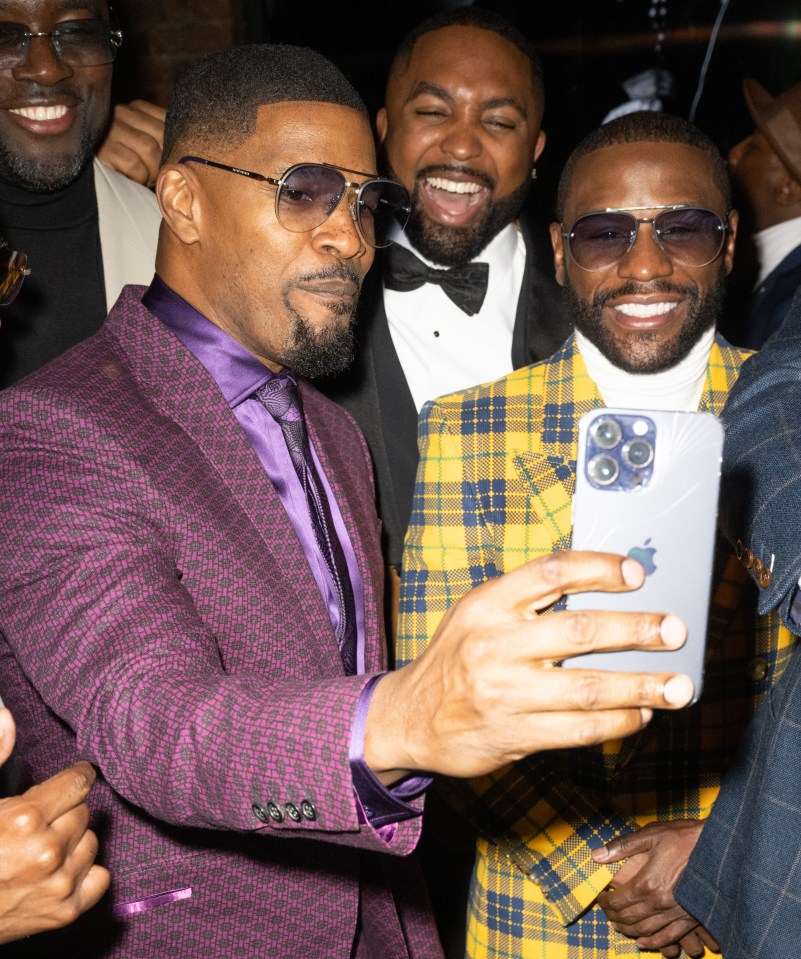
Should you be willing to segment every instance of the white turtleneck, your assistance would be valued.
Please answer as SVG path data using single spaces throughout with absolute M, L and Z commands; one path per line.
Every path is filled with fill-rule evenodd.
M 589 376 L 596 384 L 606 406 L 613 407 L 676 411 L 696 411 L 702 395 L 710 353 L 715 333 L 714 328 L 710 328 L 701 337 L 686 357 L 671 369 L 657 373 L 629 373 L 615 366 L 580 332 L 576 331 L 576 345 L 585 363 Z

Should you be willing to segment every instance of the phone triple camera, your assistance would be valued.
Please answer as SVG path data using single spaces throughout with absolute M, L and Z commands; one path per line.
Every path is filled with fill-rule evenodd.
M 656 431 L 654 421 L 641 414 L 613 414 L 601 413 L 591 425 L 588 433 L 586 473 L 592 485 L 600 489 L 630 490 L 647 486 L 653 476 Z

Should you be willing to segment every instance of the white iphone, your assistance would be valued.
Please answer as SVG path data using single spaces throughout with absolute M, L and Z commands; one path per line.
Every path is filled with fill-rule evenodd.
M 567 608 L 575 610 L 652 611 L 677 614 L 684 622 L 689 633 L 684 647 L 674 651 L 630 651 L 589 654 L 564 661 L 565 668 L 590 668 L 637 672 L 681 672 L 690 675 L 695 685 L 694 703 L 701 693 L 715 541 L 723 435 L 722 423 L 710 413 L 598 409 L 585 414 L 580 421 L 575 494 L 573 500 L 572 549 L 620 553 L 640 561 L 647 575 L 641 589 L 625 593 L 583 593 L 568 597 Z

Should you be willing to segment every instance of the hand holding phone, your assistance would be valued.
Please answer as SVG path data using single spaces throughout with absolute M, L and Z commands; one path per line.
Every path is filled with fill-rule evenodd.
M 572 549 L 626 554 L 642 564 L 647 577 L 641 589 L 630 594 L 587 593 L 570 596 L 567 605 L 572 610 L 656 611 L 676 613 L 688 627 L 688 637 L 683 649 L 669 652 L 612 652 L 576 657 L 564 663 L 564 668 L 593 668 L 636 672 L 673 671 L 689 674 L 695 686 L 694 703 L 700 697 L 714 552 L 723 432 L 719 419 L 708 413 L 598 409 L 586 414 L 580 422 L 575 494 L 573 500 Z

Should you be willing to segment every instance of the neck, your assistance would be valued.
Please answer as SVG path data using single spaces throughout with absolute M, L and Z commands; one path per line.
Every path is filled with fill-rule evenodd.
M 585 336 L 576 330 L 576 343 L 590 377 L 596 384 L 607 406 L 625 408 L 682 411 L 692 411 L 697 410 L 703 390 L 710 353 L 714 340 L 715 330 L 711 327 L 680 362 L 670 369 L 659 373 L 643 374 L 629 373 L 612 364 Z

